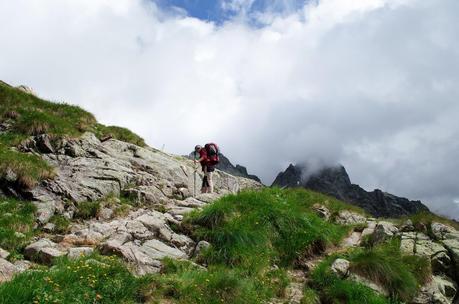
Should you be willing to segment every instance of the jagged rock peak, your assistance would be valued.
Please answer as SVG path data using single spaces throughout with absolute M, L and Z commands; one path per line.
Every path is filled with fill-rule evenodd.
M 323 193 L 352 204 L 359 206 L 371 214 L 378 217 L 398 217 L 416 213 L 422 211 L 428 211 L 427 207 L 419 201 L 412 201 L 392 194 L 386 193 L 378 189 L 369 192 L 365 190 L 358 185 L 352 184 L 344 166 L 340 165 L 332 166 L 325 166 L 318 170 L 312 170 L 306 165 L 296 165 L 290 164 L 286 170 L 278 174 L 272 186 L 289 187 L 302 187 Z

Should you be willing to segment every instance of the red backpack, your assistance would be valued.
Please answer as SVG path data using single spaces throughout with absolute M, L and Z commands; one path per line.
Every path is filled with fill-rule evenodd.
M 209 143 L 204 145 L 207 153 L 208 163 L 210 165 L 217 165 L 219 162 L 219 150 L 218 146 L 214 143 Z

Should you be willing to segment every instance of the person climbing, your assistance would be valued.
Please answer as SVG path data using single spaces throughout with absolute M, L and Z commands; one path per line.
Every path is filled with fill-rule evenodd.
M 201 193 L 213 193 L 214 187 L 213 189 L 212 173 L 215 169 L 215 165 L 217 165 L 219 161 L 219 153 L 218 146 L 213 143 L 209 143 L 203 147 L 199 145 L 195 146 L 195 156 L 197 152 L 199 155 L 199 159 L 193 160 L 200 163 L 204 176 L 202 183 Z

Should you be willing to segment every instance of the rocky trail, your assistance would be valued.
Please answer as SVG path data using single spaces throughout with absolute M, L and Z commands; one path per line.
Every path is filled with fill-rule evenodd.
M 0 258 L 0 282 L 8 280 L 16 273 L 26 270 L 34 263 L 51 265 L 55 258 L 67 255 L 70 259 L 89 254 L 96 250 L 102 254 L 110 255 L 115 254 L 121 256 L 136 274 L 140 275 L 160 271 L 161 258 L 189 259 L 206 246 L 205 242 L 197 243 L 181 231 L 181 224 L 185 214 L 200 208 L 226 194 L 233 193 L 246 188 L 260 188 L 262 184 L 249 179 L 233 176 L 220 171 L 215 172 L 215 185 L 216 193 L 193 195 L 201 183 L 202 173 L 196 172 L 193 162 L 187 159 L 165 153 L 149 147 L 145 148 L 113 139 L 101 143 L 92 133 L 85 133 L 82 137 L 75 139 L 53 139 L 45 134 L 30 139 L 21 146 L 22 150 L 40 155 L 56 168 L 56 176 L 32 189 L 18 189 L 8 185 L 2 190 L 8 194 L 30 199 L 37 208 L 37 222 L 47 232 L 37 236 L 25 249 L 24 255 L 26 259 L 14 263 L 7 262 L 8 252 L 4 252 Z M 89 201 L 101 201 L 103 205 L 97 218 L 87 220 L 75 219 L 79 205 Z M 70 232 L 63 234 L 56 233 L 56 226 L 48 221 L 55 215 L 62 216 L 72 221 Z M 119 196 L 128 198 L 133 208 L 125 215 L 116 215 L 115 209 L 120 205 Z M 108 197 L 112 197 L 110 204 L 103 202 Z M 195 186 L 193 174 L 197 175 Z

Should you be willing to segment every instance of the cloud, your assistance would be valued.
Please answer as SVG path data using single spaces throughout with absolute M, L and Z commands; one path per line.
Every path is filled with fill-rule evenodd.
M 216 141 L 233 161 L 245 165 L 269 184 L 278 172 L 292 162 L 301 162 L 312 159 L 331 164 L 339 162 L 345 165 L 353 181 L 369 189 L 378 188 L 415 199 L 422 199 L 438 212 L 459 217 L 457 181 L 459 144 L 458 104 L 459 90 L 459 24 L 455 15 L 459 8 L 459 2 L 452 0 L 331 0 L 313 1 L 282 14 L 273 8 L 230 20 L 219 25 L 186 16 L 183 12 L 164 11 L 153 2 L 144 0 L 18 0 L 14 1 L 0 0 L 0 40 L 0 79 L 16 84 L 28 84 L 44 97 L 78 104 L 93 112 L 101 122 L 126 126 L 141 134 L 152 145 L 179 154 L 187 153 L 197 143 Z M 236 9 L 243 9 L 253 1 L 227 1 Z M 259 23 L 255 28 L 249 19 L 255 16 Z

